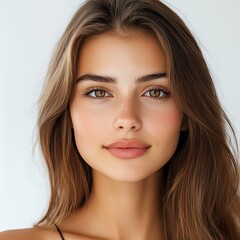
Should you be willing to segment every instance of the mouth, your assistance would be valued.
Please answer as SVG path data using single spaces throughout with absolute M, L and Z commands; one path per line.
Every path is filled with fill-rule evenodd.
M 136 158 L 142 156 L 147 152 L 150 147 L 151 146 L 141 141 L 131 140 L 121 140 L 108 145 L 103 147 L 113 156 L 122 159 L 131 159 Z

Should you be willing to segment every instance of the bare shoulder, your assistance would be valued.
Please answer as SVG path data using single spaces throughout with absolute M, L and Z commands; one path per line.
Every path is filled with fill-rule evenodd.
M 32 228 L 20 229 L 15 230 L 11 230 L 0 232 L 0 240 L 42 240 L 59 240 L 59 236 L 55 230 L 51 230 L 38 227 L 36 227 Z

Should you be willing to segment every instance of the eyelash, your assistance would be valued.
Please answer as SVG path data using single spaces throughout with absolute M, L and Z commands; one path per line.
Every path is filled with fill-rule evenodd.
M 154 86 L 152 87 L 145 92 L 144 95 L 148 92 L 153 91 L 160 91 L 162 94 L 159 95 L 162 95 L 163 94 L 163 96 L 157 97 L 147 96 L 150 97 L 155 100 L 157 100 L 165 98 L 169 96 L 170 94 L 170 92 L 164 88 L 159 86 Z
M 85 93 L 84 91 L 83 95 L 89 98 L 97 100 L 112 96 L 108 91 L 103 88 L 97 87 L 96 87 L 88 89 Z M 147 93 L 151 91 L 158 91 L 162 92 L 159 94 L 161 95 L 163 94 L 164 96 L 157 97 L 147 96 L 148 97 L 153 98 L 151 99 L 157 100 L 165 98 L 169 96 L 170 94 L 170 92 L 165 89 L 165 88 L 157 86 L 154 86 L 150 88 L 150 89 L 145 92 L 143 96 Z M 106 95 L 107 92 L 108 96 L 97 97 L 96 95 L 96 91 L 102 91 Z M 94 96 L 90 96 L 91 93 L 93 93 L 95 92 Z
M 89 98 L 96 99 L 96 100 L 105 98 L 113 95 L 109 94 L 108 91 L 103 88 L 95 87 L 93 88 L 91 88 L 87 90 L 87 91 L 83 93 L 83 95 Z M 90 96 L 90 94 L 94 92 L 96 93 L 96 91 L 103 91 L 104 93 L 108 93 L 108 95 L 110 96 L 99 97 L 95 96 L 95 97 Z

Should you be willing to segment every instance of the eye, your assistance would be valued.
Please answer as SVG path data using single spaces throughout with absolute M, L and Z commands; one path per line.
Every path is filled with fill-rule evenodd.
M 96 88 L 88 90 L 85 94 L 84 92 L 84 95 L 91 98 L 95 98 L 100 99 L 98 98 L 103 98 L 111 96 L 106 90 L 99 88 Z
M 153 88 L 144 93 L 143 97 L 144 96 L 145 96 L 153 98 L 159 99 L 167 97 L 170 93 L 166 90 L 159 87 L 153 87 Z

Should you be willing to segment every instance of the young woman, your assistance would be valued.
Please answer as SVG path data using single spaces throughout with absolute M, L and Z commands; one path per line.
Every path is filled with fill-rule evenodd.
M 236 154 L 230 141 L 229 133 L 233 132 L 229 121 L 221 107 L 208 69 L 201 52 L 194 38 L 182 20 L 159 0 L 88 0 L 81 7 L 70 22 L 57 47 L 49 68 L 47 79 L 40 102 L 39 123 L 39 142 L 48 167 L 51 184 L 51 200 L 45 216 L 31 229 L 7 231 L 0 234 L 0 239 L 9 240 L 47 239 L 56 240 L 84 240 L 88 239 L 135 240 L 141 239 L 162 240 L 235 240 L 240 239 L 239 223 L 240 217 L 240 202 L 238 193 L 239 181 L 239 173 Z

